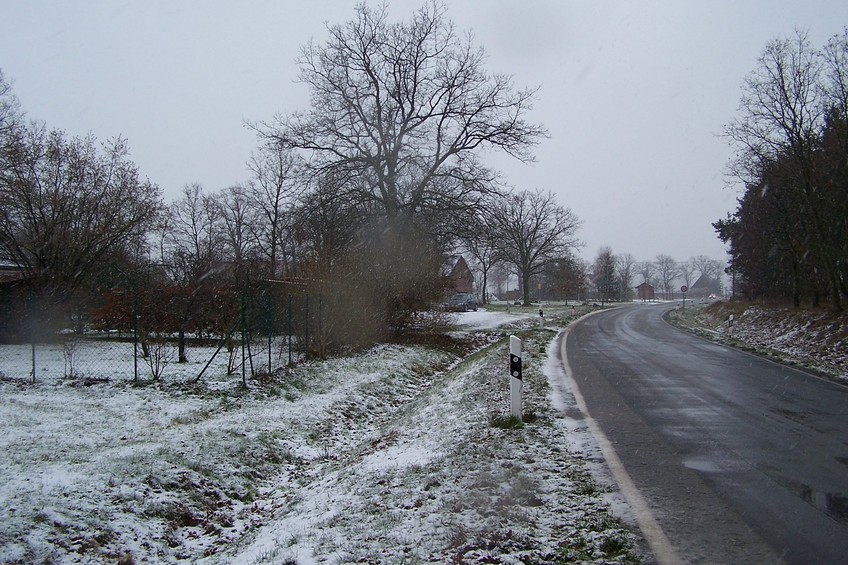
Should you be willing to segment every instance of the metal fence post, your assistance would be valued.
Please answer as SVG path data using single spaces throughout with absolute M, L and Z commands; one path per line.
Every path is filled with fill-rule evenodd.
M 309 297 L 307 294 L 305 297 L 305 326 L 304 349 L 304 359 L 308 360 L 309 356 L 308 349 L 309 345 Z
M 240 294 L 240 311 L 241 333 L 241 343 L 242 365 L 242 382 L 246 387 L 246 365 L 245 342 L 246 335 L 245 318 L 244 295 Z
M 266 290 L 265 312 L 268 336 L 268 374 L 272 375 L 272 335 L 274 331 L 273 324 L 274 319 L 273 312 L 273 298 L 270 292 Z
M 133 346 L 134 375 L 133 380 L 138 381 L 138 318 L 137 311 L 138 296 L 137 288 L 133 290 L 132 303 L 132 316 Z
M 288 365 L 291 366 L 292 364 L 292 353 L 291 349 L 292 343 L 292 296 L 290 293 L 288 296 L 287 319 L 287 338 L 288 360 Z

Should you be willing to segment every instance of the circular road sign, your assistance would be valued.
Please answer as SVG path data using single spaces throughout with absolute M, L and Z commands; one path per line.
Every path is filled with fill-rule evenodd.
M 688 286 L 686 285 L 682 285 L 680 290 L 685 293 L 686 292 L 688 291 Z

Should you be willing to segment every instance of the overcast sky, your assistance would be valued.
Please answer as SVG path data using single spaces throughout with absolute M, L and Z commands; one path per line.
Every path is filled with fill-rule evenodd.
M 665 253 L 679 260 L 702 254 L 724 260 L 724 248 L 709 224 L 734 210 L 739 190 L 724 174 L 731 150 L 721 135 L 723 126 L 735 116 L 743 78 L 756 67 L 756 59 L 769 40 L 804 28 L 817 48 L 848 24 L 848 2 L 841 0 L 578 1 L 564 0 L 455 0 L 446 2 L 448 13 L 460 29 L 470 29 L 488 53 L 488 69 L 513 75 L 516 87 L 542 86 L 531 118 L 546 125 L 552 136 L 538 147 L 536 164 L 528 166 L 494 154 L 491 161 L 514 187 L 551 190 L 583 220 L 581 255 L 591 260 L 602 245 L 643 260 Z M 102 141 L 120 135 L 129 140 L 132 156 L 143 174 L 162 187 L 167 201 L 173 200 L 185 183 L 200 182 L 209 193 L 248 180 L 245 163 L 258 142 L 242 124 L 309 107 L 307 87 L 296 82 L 298 48 L 311 38 L 321 42 L 328 23 L 340 23 L 353 18 L 353 2 L 317 0 L 186 1 L 162 0 L 64 2 L 1 0 L 0 65 L 29 116 L 74 135 L 93 134 Z M 389 8 L 393 18 L 407 18 L 422 2 L 393 0 Z

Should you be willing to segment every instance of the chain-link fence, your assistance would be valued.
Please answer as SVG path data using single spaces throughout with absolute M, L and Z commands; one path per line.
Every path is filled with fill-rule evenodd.
M 190 379 L 231 376 L 247 383 L 248 378 L 271 373 L 321 351 L 323 297 L 289 292 L 284 286 L 268 284 L 262 287 L 239 292 L 224 287 L 190 291 L 174 288 L 119 290 L 112 291 L 86 313 L 84 323 L 69 320 L 65 326 L 53 324 L 52 330 L 28 331 L 14 343 L 0 344 L 0 377 L 52 382 L 72 378 L 86 383 L 101 380 Z M 28 323 L 29 327 L 47 327 L 36 323 Z

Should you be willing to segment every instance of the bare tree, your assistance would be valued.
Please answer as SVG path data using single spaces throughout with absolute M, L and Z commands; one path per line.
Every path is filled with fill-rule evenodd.
M 201 185 L 194 183 L 183 187 L 181 197 L 171 204 L 162 236 L 162 260 L 174 283 L 186 292 L 173 296 L 176 302 L 171 308 L 176 314 L 179 337 L 179 363 L 187 363 L 185 331 L 195 313 L 197 295 L 203 285 L 225 271 L 224 255 L 226 238 L 222 228 L 221 207 L 213 196 L 205 194 Z
M 536 190 L 507 195 L 499 199 L 492 207 L 489 213 L 489 219 L 496 247 L 504 261 L 514 265 L 522 282 L 523 302 L 525 306 L 530 306 L 530 279 L 533 275 L 540 274 L 548 263 L 566 255 L 579 244 L 576 233 L 581 223 L 572 211 L 559 205 L 553 193 Z
M 848 27 L 843 27 L 842 32 L 832 37 L 824 49 L 825 70 L 826 78 L 825 89 L 828 111 L 826 128 L 822 136 L 823 154 L 827 156 L 818 168 L 825 206 L 824 213 L 830 236 L 830 255 L 843 258 L 836 261 L 838 272 L 833 275 L 840 287 L 843 297 L 848 297 L 848 261 L 843 259 L 848 256 L 848 226 L 844 220 L 848 215 L 848 198 L 844 198 L 846 182 L 848 178 L 848 162 L 844 157 L 848 152 Z
M 502 263 L 496 263 L 491 270 L 491 279 L 495 286 L 496 292 L 499 298 L 504 299 L 508 290 L 509 292 L 509 282 L 513 274 L 511 270 L 513 266 Z
M 473 258 L 472 267 L 479 275 L 479 279 L 478 288 L 480 289 L 481 301 L 483 305 L 488 304 L 488 291 L 489 277 L 492 270 L 498 263 L 500 259 L 498 252 L 490 240 L 484 240 L 480 239 L 466 242 L 463 245 L 469 252 Z
M 604 246 L 600 248 L 592 265 L 591 276 L 602 305 L 606 302 L 619 295 L 619 282 L 616 276 L 616 267 L 617 259 L 610 246 Z
M 587 286 L 588 274 L 588 268 L 585 262 L 571 253 L 566 256 L 558 259 L 548 265 L 545 274 L 548 296 L 565 300 L 566 306 L 570 297 L 578 299 L 583 295 Z
M 223 238 L 223 255 L 232 261 L 235 269 L 242 275 L 247 274 L 247 262 L 253 258 L 253 242 L 249 236 L 249 226 L 251 225 L 252 215 L 251 203 L 244 188 L 240 186 L 232 186 L 211 197 L 210 205 L 217 207 L 217 211 L 215 215 L 219 219 L 221 234 Z
M 349 202 L 337 196 L 332 175 L 325 175 L 320 181 L 317 189 L 299 201 L 293 209 L 290 226 L 291 238 L 298 247 L 297 252 L 298 260 L 319 264 L 324 272 L 329 270 L 333 262 L 349 252 L 358 243 L 357 238 L 362 228 L 362 212 L 354 202 Z
M 711 258 L 705 255 L 699 255 L 692 258 L 690 262 L 698 272 L 700 276 L 705 276 L 714 281 L 720 280 L 724 265 L 722 261 Z
M 840 85 L 845 76 L 832 65 L 839 60 L 838 38 L 830 44 L 832 49 L 824 54 L 811 46 L 806 32 L 796 31 L 795 37 L 774 39 L 768 43 L 758 62 L 758 66 L 746 79 L 740 104 L 740 116 L 725 127 L 725 132 L 737 150 L 729 170 L 750 187 L 759 187 L 762 195 L 768 195 L 770 224 L 781 232 L 781 252 L 793 286 L 793 301 L 797 307 L 804 287 L 814 288 L 815 301 L 823 288 L 829 295 L 835 309 L 841 309 L 841 265 L 844 261 L 844 247 L 832 244 L 834 225 L 839 225 L 841 218 L 832 223 L 828 212 L 831 205 L 822 189 L 822 179 L 817 177 L 817 157 L 821 144 L 821 133 L 829 119 L 839 113 Z M 825 77 L 829 71 L 834 85 L 826 84 Z
M 501 262 L 502 258 L 496 244 L 497 235 L 492 224 L 488 222 L 485 214 L 481 210 L 480 213 L 468 215 L 466 223 L 463 227 L 461 237 L 462 245 L 474 259 L 472 267 L 479 273 L 480 282 L 478 287 L 481 291 L 481 297 L 483 305 L 488 302 L 487 292 L 490 272 Z
M 23 114 L 18 100 L 13 92 L 11 82 L 7 80 L 1 68 L 0 71 L 0 143 L 8 135 L 12 132 L 14 128 L 19 126 L 23 118 Z
M 642 261 L 637 264 L 637 273 L 642 276 L 643 282 L 655 286 L 655 276 L 657 271 L 656 266 L 651 260 L 645 260 L 647 261 Z
M 833 36 L 828 42 L 823 51 L 826 80 L 824 88 L 828 109 L 839 114 L 844 128 L 848 126 L 848 27 L 843 27 L 842 32 Z
M 173 281 L 180 285 L 194 285 L 223 270 L 225 242 L 221 228 L 220 207 L 212 196 L 204 193 L 203 187 L 198 182 L 183 186 L 180 198 L 170 205 L 163 238 L 164 247 L 163 260 Z
M 262 254 L 268 261 L 268 276 L 274 278 L 285 272 L 286 258 L 284 246 L 287 223 L 285 213 L 293 204 L 293 199 L 298 192 L 297 159 L 294 153 L 280 148 L 278 144 L 272 143 L 262 147 L 252 155 L 248 165 L 253 177 L 245 192 L 249 207 L 253 210 L 254 219 L 249 225 L 254 239 Z
M 619 300 L 627 300 L 631 299 L 634 292 L 633 280 L 636 273 L 637 263 L 632 254 L 628 253 L 616 255 L 616 263 L 615 268 L 620 290 Z
M 300 50 L 300 80 L 310 87 L 312 109 L 308 112 L 276 117 L 275 122 L 255 125 L 260 135 L 286 149 L 306 150 L 308 168 L 318 174 L 333 171 L 340 190 L 347 191 L 365 206 L 381 213 L 393 227 L 399 220 L 436 210 L 441 212 L 472 207 L 488 191 L 495 175 L 480 165 L 475 153 L 486 148 L 499 149 L 525 162 L 534 160 L 530 150 L 547 131 L 526 119 L 536 89 L 514 90 L 509 75 L 489 74 L 484 68 L 485 52 L 474 46 L 470 35 L 459 35 L 440 4 L 429 4 L 415 13 L 407 22 L 389 23 L 386 5 L 375 8 L 359 3 L 354 21 L 328 27 L 329 39 L 323 44 L 311 42 Z
M 658 275 L 663 289 L 667 299 L 673 295 L 673 285 L 678 273 L 676 260 L 667 255 L 661 254 L 656 256 L 655 263 Z
M 161 195 L 158 187 L 140 176 L 136 165 L 129 160 L 127 143 L 121 137 L 99 146 L 93 137 L 67 139 L 61 131 L 50 131 L 42 124 L 13 127 L 0 146 L 0 255 L 14 262 L 34 285 L 51 293 L 59 302 L 97 276 L 106 256 L 133 241 L 138 241 L 151 226 L 161 209 Z
M 678 263 L 678 272 L 682 281 L 687 287 L 691 288 L 695 280 L 694 276 L 697 269 L 693 258 L 691 260 Z

